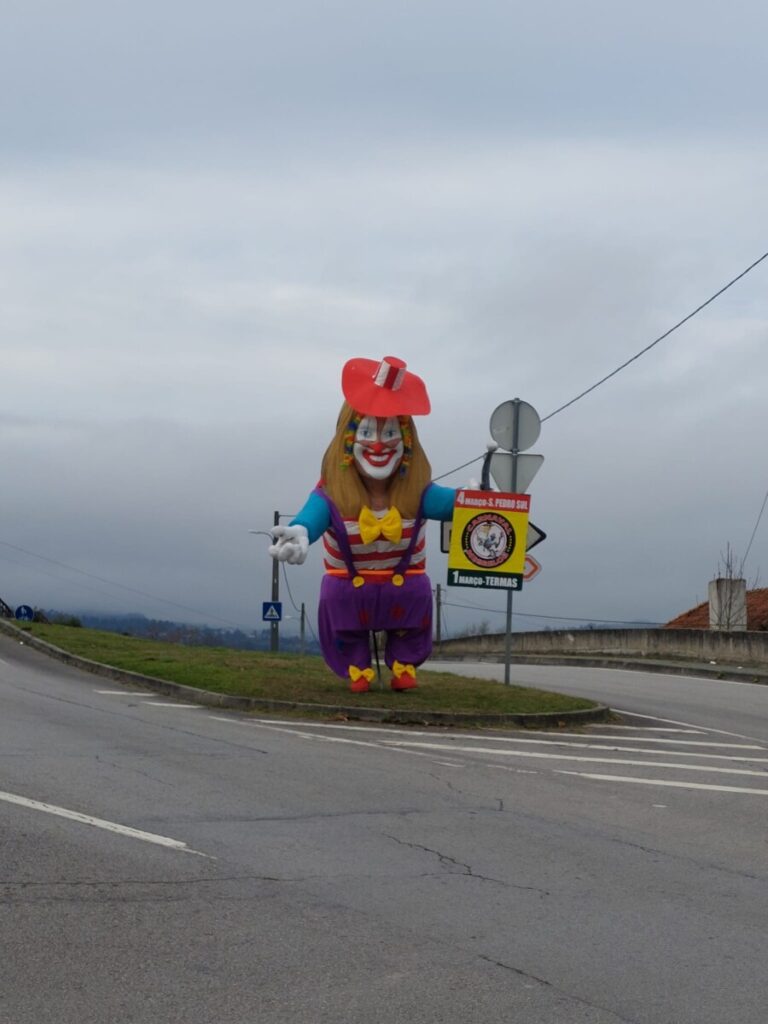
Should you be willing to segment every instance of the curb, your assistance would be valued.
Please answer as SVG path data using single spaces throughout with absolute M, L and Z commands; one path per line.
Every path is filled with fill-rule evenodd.
M 264 699 L 216 693 L 110 666 L 73 654 L 39 639 L 1 619 L 0 631 L 14 638 L 22 640 L 25 645 L 64 663 L 98 676 L 206 706 L 239 711 L 299 711 L 380 723 L 446 726 L 469 726 L 478 725 L 495 726 L 512 725 L 533 726 L 556 725 L 563 723 L 579 724 L 605 720 L 612 714 L 607 706 L 597 705 L 593 708 L 560 712 L 508 714 L 475 714 L 468 712 L 446 712 L 335 705 L 323 705 Z

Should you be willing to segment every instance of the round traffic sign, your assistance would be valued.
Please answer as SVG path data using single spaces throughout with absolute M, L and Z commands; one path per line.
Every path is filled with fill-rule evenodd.
M 20 605 L 15 610 L 15 618 L 20 621 L 33 621 L 34 617 L 34 611 L 29 605 Z
M 533 406 L 519 399 L 505 401 L 495 409 L 490 419 L 490 432 L 497 444 L 508 451 L 524 451 L 535 444 L 540 434 L 541 422 L 539 415 Z

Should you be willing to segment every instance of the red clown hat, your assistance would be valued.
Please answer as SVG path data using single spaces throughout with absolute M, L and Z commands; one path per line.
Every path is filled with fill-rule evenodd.
M 349 360 L 342 369 L 342 389 L 347 402 L 359 413 L 381 417 L 423 415 L 430 413 L 431 407 L 425 384 L 421 378 L 406 369 L 406 362 L 393 356 L 385 356 L 381 361 L 359 358 Z

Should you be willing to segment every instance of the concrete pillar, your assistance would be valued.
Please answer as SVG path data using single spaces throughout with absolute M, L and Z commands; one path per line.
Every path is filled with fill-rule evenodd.
M 710 629 L 724 631 L 747 631 L 746 579 L 718 578 L 709 582 L 709 607 Z

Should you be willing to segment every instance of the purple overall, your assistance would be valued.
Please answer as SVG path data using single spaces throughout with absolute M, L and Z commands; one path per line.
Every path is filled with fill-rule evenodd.
M 349 578 L 325 574 L 321 586 L 318 613 L 319 638 L 324 658 L 329 667 L 342 678 L 347 679 L 349 668 L 353 666 L 362 670 L 371 666 L 369 632 L 382 631 L 386 633 L 384 657 L 386 663 L 391 669 L 395 661 L 418 666 L 428 658 L 432 649 L 432 594 L 430 581 L 425 573 L 407 575 L 407 571 L 423 518 L 422 497 L 409 546 L 392 574 L 379 579 L 365 578 L 365 584 L 356 588 L 351 581 L 357 574 L 344 522 L 335 504 L 321 489 L 316 492 L 328 503 L 331 519 L 331 525 L 348 570 Z M 391 580 L 396 574 L 404 577 L 403 585 L 397 586 Z

